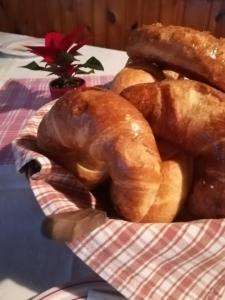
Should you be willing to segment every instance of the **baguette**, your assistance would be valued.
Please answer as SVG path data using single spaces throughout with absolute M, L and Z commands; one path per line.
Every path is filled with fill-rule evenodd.
M 145 25 L 133 31 L 130 36 L 127 47 L 127 53 L 131 60 L 145 60 L 146 64 L 155 63 L 164 68 L 168 68 L 184 74 L 193 79 L 197 79 L 209 83 L 213 86 L 225 92 L 225 82 L 224 78 L 225 70 L 225 40 L 221 38 L 219 39 L 215 37 L 208 32 L 200 31 L 186 27 L 170 25 L 171 26 L 164 26 L 159 23 L 149 25 Z

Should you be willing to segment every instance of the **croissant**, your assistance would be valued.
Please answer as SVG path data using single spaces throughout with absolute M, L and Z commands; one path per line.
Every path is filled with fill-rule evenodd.
M 191 155 L 188 155 L 183 151 L 162 140 L 158 140 L 157 143 L 162 160 L 161 167 L 161 172 L 162 176 L 161 181 L 158 192 L 155 199 L 154 203 L 148 211 L 142 220 L 142 222 L 161 222 L 168 223 L 173 221 L 181 211 L 183 215 L 179 218 L 183 220 L 183 216 L 189 220 L 191 216 L 187 210 L 186 204 L 186 200 L 191 187 L 193 171 L 193 159 Z
M 91 187 L 95 186 L 109 174 L 112 179 L 112 197 L 114 201 L 114 205 L 120 215 L 129 220 L 134 221 L 140 221 L 146 213 L 153 202 L 159 186 L 161 173 L 160 168 L 160 158 L 153 134 L 148 124 L 141 115 L 131 104 L 121 97 L 109 91 L 95 88 L 91 88 L 81 92 L 71 92 L 64 97 L 58 100 L 52 108 L 43 119 L 38 129 L 37 142 L 39 147 L 48 155 L 74 173 L 82 182 Z
M 122 96 L 128 100 L 137 108 L 141 111 L 150 124 L 155 136 L 160 137 L 179 147 L 194 157 L 194 182 L 192 192 L 190 196 L 189 205 L 192 213 L 197 217 L 204 218 L 225 217 L 225 94 L 211 87 L 206 84 L 190 80 L 166 80 L 160 82 L 141 84 L 127 88 L 122 92 Z
M 133 31 L 130 35 L 127 47 L 128 56 L 133 60 L 145 60 L 148 64 L 152 62 L 158 64 L 163 67 L 167 67 L 191 77 L 192 79 L 196 79 L 207 82 L 225 92 L 225 83 L 224 79 L 225 69 L 225 40 L 216 38 L 208 32 L 204 32 L 189 28 L 180 26 L 164 26 L 159 23 L 149 25 L 145 25 Z
M 119 216 L 129 221 L 139 222 L 162 221 L 172 221 L 182 205 L 188 189 L 188 173 L 184 174 L 189 163 L 185 156 L 175 158 L 175 154 L 169 157 L 170 161 L 164 165 L 161 159 L 151 128 L 138 110 L 124 98 L 108 90 L 93 88 L 88 88 L 83 91 L 69 93 L 55 103 L 49 112 L 45 115 L 38 128 L 37 143 L 41 151 L 69 170 L 85 184 L 91 188 L 97 185 L 109 175 L 112 181 L 111 192 L 111 198 L 115 209 Z M 177 177 L 171 176 L 167 184 L 160 170 L 168 174 L 176 173 Z M 159 212 L 157 217 L 157 207 L 151 217 L 150 211 L 156 201 Z M 164 196 L 162 183 L 168 192 L 168 198 Z M 162 209 L 163 205 L 169 211 L 165 213 Z M 177 180 L 177 183 L 173 189 L 173 180 Z

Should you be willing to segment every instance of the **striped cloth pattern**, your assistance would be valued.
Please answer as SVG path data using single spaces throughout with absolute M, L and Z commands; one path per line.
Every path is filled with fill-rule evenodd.
M 1 88 L 0 93 L 0 165 L 12 164 L 14 160 L 11 148 L 11 143 L 16 137 L 18 133 L 25 125 L 27 121 L 32 115 L 36 111 L 44 104 L 50 101 L 50 95 L 48 86 L 50 79 L 36 78 L 38 79 L 20 79 L 10 80 Z M 112 78 L 112 76 L 98 76 L 86 76 L 85 78 L 87 86 L 107 84 Z
M 59 287 L 55 287 L 43 292 L 31 299 L 34 300 L 71 300 L 76 300 L 99 299 L 112 300 L 124 300 L 125 298 L 119 294 L 109 285 L 103 281 L 88 281 L 74 284 L 69 284 Z
M 68 247 L 98 274 L 128 299 L 149 299 L 153 300 L 164 299 L 180 300 L 187 299 L 220 299 L 225 292 L 225 219 L 200 220 L 189 222 L 166 224 L 142 224 L 132 223 L 120 220 L 108 219 L 106 223 L 86 236 L 68 243 Z M 80 187 L 74 178 L 61 167 L 56 165 L 48 159 L 37 152 L 34 143 L 36 136 L 38 124 L 45 113 L 49 110 L 53 103 L 51 101 L 36 112 L 29 121 L 24 129 L 13 143 L 14 156 L 17 170 L 19 170 L 25 165 L 32 160 L 38 161 L 42 169 L 31 177 L 30 184 L 38 202 L 46 215 L 79 209 L 80 203 L 83 202 L 83 206 L 96 206 L 94 197 L 89 192 L 83 199 L 78 197 Z

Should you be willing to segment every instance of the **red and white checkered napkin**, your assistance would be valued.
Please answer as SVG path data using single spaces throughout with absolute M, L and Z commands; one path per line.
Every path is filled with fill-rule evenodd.
M 210 219 L 186 223 L 160 224 L 137 224 L 118 220 L 108 219 L 104 225 L 96 229 L 85 237 L 68 244 L 72 251 L 78 256 L 97 273 L 120 292 L 128 299 L 181 299 L 219 299 L 225 291 L 225 220 Z M 14 152 L 18 171 L 27 163 L 32 160 L 37 160 L 41 166 L 41 171 L 33 175 L 31 179 L 31 186 L 38 202 L 46 215 L 72 210 L 79 209 L 81 202 L 77 201 L 79 197 L 72 192 L 76 183 L 72 175 L 43 156 L 35 152 L 35 140 L 37 127 L 43 115 L 51 106 L 52 102 L 43 107 L 31 118 L 26 127 L 14 143 Z M 90 194 L 82 205 L 94 205 L 94 198 Z
M 19 132 L 25 125 L 27 121 L 32 115 L 33 113 L 50 100 L 49 83 L 51 79 L 41 78 L 26 78 L 22 79 L 13 79 L 6 82 L 0 90 L 0 165 L 8 165 L 14 163 L 13 155 L 11 149 L 11 142 L 15 139 Z M 89 75 L 88 76 L 84 76 L 87 86 L 100 85 L 104 85 L 112 80 L 112 75 Z

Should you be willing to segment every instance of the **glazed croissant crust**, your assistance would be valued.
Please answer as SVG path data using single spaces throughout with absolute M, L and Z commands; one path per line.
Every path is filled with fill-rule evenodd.
M 121 94 L 141 111 L 149 123 L 156 137 L 160 137 L 179 147 L 194 157 L 194 183 L 189 202 L 190 209 L 196 217 L 209 218 L 225 217 L 225 94 L 203 83 L 190 80 L 166 80 L 160 82 L 141 84 L 127 88 Z
M 137 222 L 171 222 L 180 210 L 188 192 L 192 173 L 192 159 L 179 150 L 167 151 L 165 143 L 160 145 L 160 155 L 155 138 L 149 125 L 142 115 L 135 107 L 122 97 L 108 90 L 93 88 L 78 92 L 74 91 L 57 100 L 51 109 L 45 116 L 39 126 L 37 139 L 38 145 L 42 152 L 50 157 L 75 174 L 83 183 L 92 188 L 100 184 L 106 177 L 110 176 L 112 181 L 111 190 L 111 201 L 119 216 L 126 220 Z

